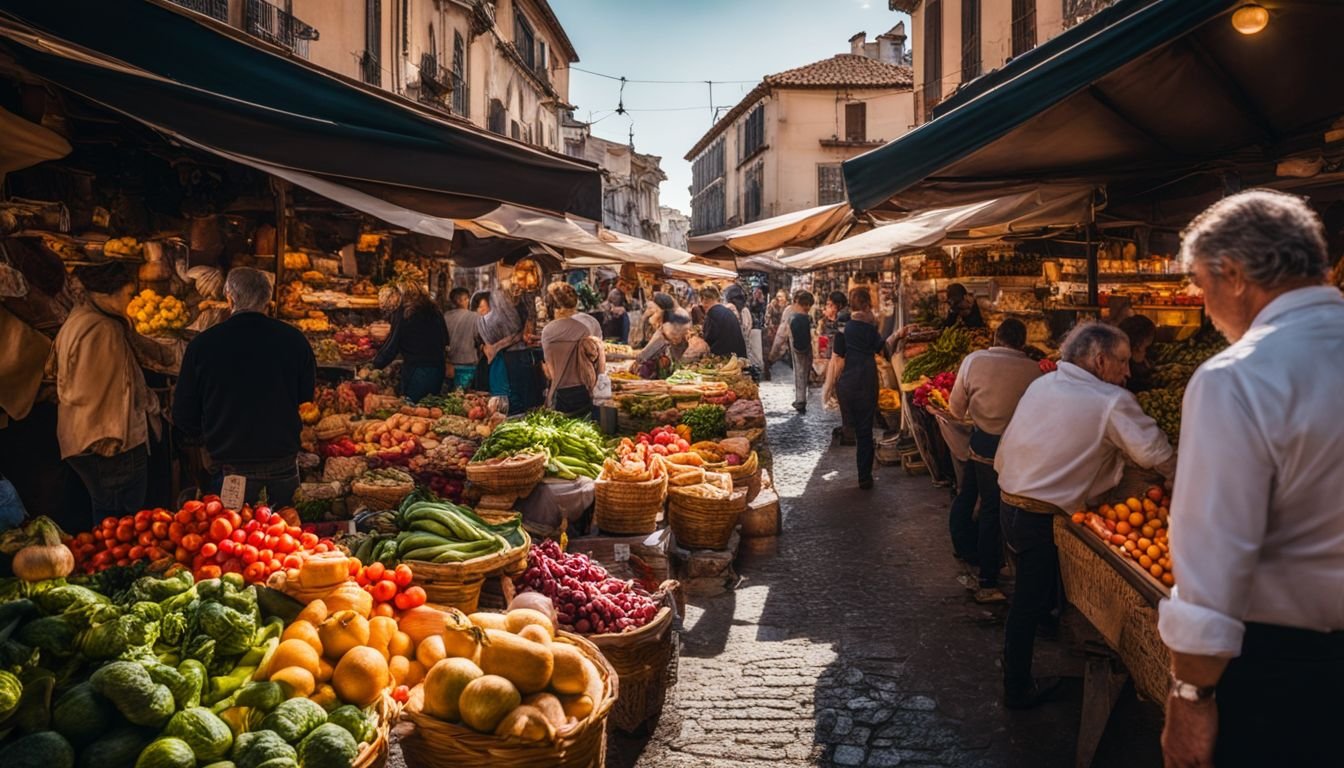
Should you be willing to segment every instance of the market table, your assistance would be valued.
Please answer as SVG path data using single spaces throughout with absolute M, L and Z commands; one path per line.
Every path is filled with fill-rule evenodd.
M 1110 546 L 1065 516 L 1055 517 L 1055 540 L 1059 553 L 1060 573 L 1066 599 L 1087 619 L 1103 641 L 1106 649 L 1088 649 L 1085 671 L 1082 719 L 1079 728 L 1076 766 L 1090 766 L 1112 710 L 1127 678 L 1132 677 L 1138 695 L 1160 703 L 1165 701 L 1170 659 L 1157 630 L 1157 605 L 1170 591 L 1149 577 L 1133 561 L 1117 554 Z

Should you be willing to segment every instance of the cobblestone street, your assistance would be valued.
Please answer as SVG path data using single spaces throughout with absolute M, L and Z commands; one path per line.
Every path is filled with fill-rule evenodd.
M 946 528 L 947 490 L 934 488 L 926 476 L 910 477 L 897 467 L 878 467 L 874 491 L 857 489 L 852 448 L 829 448 L 830 432 L 839 415 L 822 410 L 817 392 L 805 417 L 791 409 L 791 382 L 778 379 L 762 385 L 776 484 L 784 507 L 784 532 L 775 551 L 745 551 L 738 561 L 739 586 L 721 596 L 690 599 L 677 685 L 656 730 L 646 740 L 614 735 L 609 766 L 672 766 L 1072 766 L 1081 699 L 1081 661 L 1060 642 L 1038 641 L 1036 673 L 1074 676 L 1059 700 L 1025 713 L 1002 710 L 998 658 L 1006 606 L 987 608 L 975 604 L 959 584 Z M 1159 766 L 1160 711 L 1125 690 L 1098 753 L 1097 766 Z

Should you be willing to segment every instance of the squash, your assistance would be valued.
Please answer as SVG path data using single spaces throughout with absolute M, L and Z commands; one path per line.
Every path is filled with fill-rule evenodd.
M 569 720 L 558 697 L 550 693 L 537 693 L 524 698 L 523 706 L 535 708 L 540 711 L 556 730 L 563 728 L 569 724 Z
M 506 715 L 496 728 L 495 735 L 530 742 L 554 742 L 556 737 L 555 727 L 541 710 L 534 707 L 524 705 L 516 708 Z
M 307 670 L 301 667 L 287 667 L 278 670 L 270 677 L 271 681 L 281 684 L 285 689 L 288 697 L 306 697 L 311 695 L 316 687 L 316 681 L 313 675 Z
M 319 704 L 307 698 L 292 698 L 280 704 L 261 721 L 259 730 L 272 730 L 285 741 L 291 743 L 298 741 L 311 731 L 326 722 L 327 717 L 326 710 Z
M 414 645 L 419 646 L 427 636 L 443 634 L 445 627 L 445 622 L 449 614 L 442 611 L 426 605 L 422 605 L 404 611 L 398 621 L 399 630 L 407 634 Z
M 464 689 L 459 701 L 459 709 L 463 723 L 474 730 L 483 733 L 493 733 L 506 716 L 521 704 L 521 695 L 518 690 L 508 679 L 495 675 L 486 674 L 468 683 Z
M 25 582 L 33 582 L 66 578 L 74 569 L 74 555 L 62 541 L 63 535 L 59 527 L 50 519 L 45 516 L 40 516 L 24 527 L 23 533 L 28 539 L 21 548 L 14 552 L 11 566 L 13 573 Z
M 57 699 L 52 709 L 51 726 L 77 748 L 82 747 L 96 740 L 113 725 L 121 721 L 112 704 L 97 694 L 87 681 L 72 687 Z M 11 674 L 3 671 L 0 677 Z
M 560 698 L 565 711 L 568 716 L 581 720 L 587 719 L 596 708 L 597 704 L 602 700 L 604 693 L 604 687 L 602 678 L 596 666 L 589 659 L 583 658 L 582 663 L 586 685 L 586 691 L 581 694 L 561 696 Z
M 425 676 L 423 693 L 424 697 L 423 711 L 427 714 L 448 722 L 456 722 L 461 719 L 459 705 L 464 690 L 472 682 L 482 677 L 484 673 L 476 664 L 464 658 L 448 658 L 436 663 Z
M 333 613 L 345 610 L 353 610 L 365 619 L 371 615 L 373 608 L 373 602 L 372 595 L 353 581 L 345 581 L 324 596 L 323 601 L 329 612 Z
M 223 758 L 228 754 L 233 742 L 233 734 L 229 726 L 210 710 L 202 707 L 195 707 L 180 711 L 171 718 L 163 732 L 163 736 L 179 738 L 188 745 L 198 761 L 204 763 Z
M 329 682 L 334 671 L 334 666 L 326 658 L 319 658 L 318 669 L 314 679 L 318 683 L 324 683 Z
M 135 764 L 135 768 L 195 768 L 197 762 L 193 750 L 183 739 L 167 737 L 158 739 L 147 746 L 141 753 Z
M 530 624 L 523 627 L 516 633 L 519 637 L 544 645 L 550 645 L 553 638 L 547 628 L 541 625 L 535 624 Z
M 386 657 L 390 657 L 389 645 L 394 635 L 399 632 L 397 620 L 390 617 L 378 616 L 369 620 L 369 634 L 368 639 L 364 644 L 379 650 Z
M 428 673 L 426 667 L 417 660 L 411 659 L 409 663 L 406 680 L 402 683 L 408 687 L 412 687 L 422 682 Z
M 311 644 L 304 640 L 295 638 L 284 640 L 278 646 L 272 659 L 273 667 L 281 669 L 292 667 L 299 667 L 305 669 L 316 678 L 318 673 L 321 657 Z
M 0 671 L 0 721 L 6 720 L 17 708 L 22 695 L 23 687 L 18 677 L 7 671 Z
M 339 610 L 329 616 L 318 629 L 324 657 L 333 660 L 340 659 L 353 648 L 366 645 L 369 639 L 370 631 L 369 622 L 364 616 L 353 610 Z
M 359 753 L 358 743 L 349 731 L 339 725 L 326 723 L 314 729 L 298 745 L 298 760 L 300 768 L 350 768 Z
M 376 728 L 367 716 L 358 708 L 351 705 L 343 705 L 329 713 L 327 722 L 344 728 L 360 743 L 372 741 L 376 734 Z
M 554 666 L 554 657 L 550 647 L 524 639 L 505 631 L 488 629 L 486 633 L 486 642 L 481 649 L 481 669 L 488 674 L 502 676 L 514 683 L 522 693 L 534 693 L 545 689 L 550 681 Z
M 405 632 L 398 630 L 392 636 L 388 644 L 388 652 L 389 656 L 404 656 L 408 658 L 413 657 L 415 652 L 416 646 L 409 635 Z
M 324 600 L 318 599 L 310 602 L 300 611 L 295 620 L 309 623 L 315 627 L 325 621 L 329 614 L 329 610 Z
M 555 632 L 554 624 L 547 615 L 535 610 L 527 608 L 517 608 L 509 611 L 505 616 L 506 629 L 510 632 L 517 634 L 526 626 L 537 625 L 546 629 L 548 635 L 553 639 Z
M 406 678 L 409 672 L 409 660 L 403 656 L 391 656 L 388 661 L 388 667 L 393 686 L 403 685 Z
M 507 620 L 503 614 L 487 612 L 477 612 L 469 615 L 468 618 L 472 624 L 482 629 L 494 629 L 502 631 L 508 631 Z
M 466 658 L 475 660 L 479 658 L 480 647 L 484 640 L 484 630 L 472 623 L 468 616 L 460 611 L 453 609 L 446 614 L 445 621 L 445 626 L 442 632 L 445 651 L 448 656 Z
M 251 683 L 239 691 L 233 702 L 235 706 L 252 708 L 264 712 L 268 712 L 276 707 L 286 699 L 285 691 L 279 683 L 270 681 Z
M 149 673 L 141 665 L 127 661 L 116 661 L 97 669 L 90 677 L 90 683 L 95 691 L 114 704 L 124 717 L 133 724 L 160 728 L 175 712 L 176 706 L 172 691 L 166 686 L 154 682 Z
M 4 762 L 5 768 L 75 768 L 75 752 L 71 745 L 59 734 L 54 731 L 43 731 L 27 735 L 6 745 Z
M 317 626 L 307 621 L 295 621 L 286 628 L 281 636 L 281 641 L 300 640 L 310 645 L 317 654 L 321 654 L 323 649 Z
M 343 701 L 362 707 L 370 706 L 390 684 L 390 677 L 386 660 L 374 649 L 364 646 L 358 646 L 343 655 L 336 666 L 331 682 L 337 693 Z
M 586 660 L 580 651 L 572 645 L 561 642 L 552 645 L 551 650 L 554 661 L 550 686 L 556 693 L 572 695 L 585 693 L 587 689 L 587 679 L 583 664 Z
M 299 581 L 305 590 L 321 589 L 335 587 L 346 581 L 350 575 L 349 558 L 340 552 L 324 552 L 309 555 L 304 561 L 299 570 Z
M 447 657 L 443 636 L 436 635 L 425 638 L 417 647 L 415 655 L 417 661 L 427 669 L 431 668 L 438 662 Z
M 287 758 L 292 765 L 297 763 L 297 752 L 276 733 L 268 730 L 259 730 L 238 735 L 235 739 L 234 747 L 230 757 L 238 768 L 258 768 L 263 764 L 273 760 L 279 761 Z
M 128 726 L 123 726 L 112 731 L 90 744 L 79 752 L 77 759 L 77 768 L 125 768 L 133 765 L 139 755 L 153 739 L 140 729 Z
M 325 683 L 318 684 L 317 688 L 312 695 L 307 698 L 312 701 L 322 706 L 324 710 L 330 711 L 343 705 L 333 687 L 329 683 Z

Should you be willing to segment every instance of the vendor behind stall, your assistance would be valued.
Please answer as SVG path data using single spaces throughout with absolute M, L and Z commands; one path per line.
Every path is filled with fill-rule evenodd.
M 951 283 L 946 289 L 946 294 L 949 310 L 943 324 L 945 328 L 959 324 L 967 328 L 985 328 L 986 324 L 982 316 L 978 302 L 961 283 Z
M 306 337 L 291 325 L 264 315 L 272 290 L 268 275 L 253 268 L 235 268 L 229 272 L 224 289 L 232 313 L 229 319 L 199 334 L 186 348 L 172 410 L 175 426 L 187 437 L 202 440 L 213 465 L 215 492 L 228 474 L 246 478 L 245 499 L 255 504 L 264 488 L 271 507 L 288 506 L 299 483 L 297 456 L 300 449 L 299 405 L 313 400 L 315 387 L 315 357 Z
M 467 289 L 460 287 L 452 289 L 449 295 L 450 308 L 444 315 L 444 321 L 447 329 L 449 346 L 447 356 L 450 371 L 445 374 L 451 376 L 451 385 L 453 390 L 465 390 L 470 389 L 475 378 L 479 339 L 477 335 L 478 315 L 468 307 L 471 294 Z
M 402 359 L 400 393 L 415 403 L 428 395 L 441 393 L 444 379 L 449 335 L 445 320 L 422 287 L 413 283 L 402 286 L 399 306 L 391 315 L 392 330 L 372 362 L 374 368 L 385 368 L 398 357 Z
M 174 352 L 135 333 L 125 313 L 137 289 L 134 274 L 122 262 L 110 262 L 98 265 L 77 267 L 75 274 L 87 293 L 88 301 L 74 309 L 55 338 L 54 361 L 59 403 L 57 432 L 63 458 L 81 478 L 92 500 L 91 523 L 105 516 L 133 514 L 143 508 L 148 484 L 148 442 L 160 428 L 158 399 L 148 388 L 140 363 L 172 367 L 176 362 Z
M 1125 385 L 1130 391 L 1137 394 L 1154 388 L 1153 367 L 1148 358 L 1148 353 L 1156 337 L 1156 326 L 1152 320 L 1142 315 L 1131 315 L 1120 322 L 1118 326 L 1129 338 L 1131 352 L 1130 375 Z
M 543 329 L 541 341 L 545 362 L 545 370 L 550 383 L 547 398 L 547 407 L 572 416 L 591 416 L 593 407 L 592 394 L 599 374 L 605 372 L 605 356 L 600 334 L 601 328 L 594 318 L 577 312 L 578 293 L 567 283 L 552 283 L 547 290 L 548 296 L 554 307 L 554 319 Z
M 669 368 L 671 363 L 689 362 L 698 359 L 708 352 L 708 348 L 703 339 L 691 333 L 691 320 L 688 313 L 680 309 L 675 309 L 664 313 L 664 321 L 635 359 L 639 374 L 644 378 L 656 378 L 667 375 L 663 361 L 665 357 Z
M 1027 709 L 1048 700 L 1059 680 L 1033 680 L 1031 672 L 1035 633 L 1055 604 L 1059 568 L 1052 517 L 1085 508 L 1088 501 L 1115 487 L 1121 479 L 1126 457 L 1142 468 L 1156 469 L 1163 477 L 1172 478 L 1176 457 L 1163 431 L 1140 408 L 1134 395 L 1123 389 L 1130 356 L 1128 337 L 1113 326 L 1088 322 L 1076 327 L 1063 342 L 1058 370 L 1033 382 L 1020 400 L 998 447 L 995 464 L 1002 493 L 1001 520 L 1008 549 L 1017 556 L 1016 584 L 1005 626 L 1004 671 L 1004 706 L 1010 709 Z

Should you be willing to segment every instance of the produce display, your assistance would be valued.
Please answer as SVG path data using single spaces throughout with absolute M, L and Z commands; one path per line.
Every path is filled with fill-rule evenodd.
M 1174 447 L 1178 445 L 1181 425 L 1181 410 L 1186 383 L 1200 365 L 1227 346 L 1225 338 L 1212 327 L 1204 329 L 1184 342 L 1165 344 L 1154 344 L 1148 352 L 1154 365 L 1153 380 L 1159 387 L 1136 394 L 1142 410 L 1156 421 Z
M 900 392 L 897 390 L 883 388 L 879 390 L 878 404 L 879 410 L 886 411 L 900 410 Z
M 963 358 L 973 350 L 987 348 L 990 342 L 987 331 L 982 329 L 969 329 L 959 325 L 946 329 L 919 354 L 908 360 L 902 373 L 901 380 L 905 383 L 914 383 L 925 377 L 931 377 L 939 373 L 956 370 Z
M 557 542 L 549 539 L 533 546 L 530 552 L 528 569 L 514 580 L 521 595 L 531 592 L 539 592 L 555 604 L 556 620 L 562 628 L 582 634 L 618 633 L 640 628 L 653 620 L 658 611 L 658 604 L 646 590 L 636 583 L 611 577 L 603 567 L 584 555 L 563 552 Z
M 915 389 L 912 395 L 912 400 L 917 407 L 926 407 L 930 405 L 946 410 L 950 407 L 948 403 L 951 390 L 955 383 L 956 371 L 949 371 L 936 375 Z
M 617 459 L 623 463 L 637 453 L 646 468 L 651 468 L 655 465 L 654 456 L 668 456 L 690 450 L 691 428 L 686 424 L 657 427 L 648 432 L 640 432 L 633 438 L 622 438 L 617 448 Z
M 144 289 L 131 300 L 127 308 L 127 315 L 133 321 L 136 331 L 143 335 L 155 335 L 167 330 L 181 329 L 188 324 L 188 310 L 181 300 L 171 295 L 162 296 L 150 289 Z
M 736 402 L 727 408 L 724 415 L 727 430 L 739 430 L 762 429 L 766 426 L 765 415 L 761 401 L 757 399 L 743 399 Z
M 499 524 L 488 523 L 468 508 L 443 500 L 431 498 L 429 494 L 418 491 L 407 497 L 397 512 L 396 523 L 398 532 L 357 535 L 343 541 L 357 560 L 371 565 L 376 562 L 393 568 L 402 561 L 421 561 L 437 563 L 462 562 L 521 546 L 524 540 L 520 520 Z
M 571 419 L 552 411 L 538 410 L 527 414 L 523 419 L 501 423 L 483 442 L 471 461 L 479 462 L 522 454 L 542 452 L 548 455 L 547 474 L 565 479 L 574 479 L 579 476 L 595 478 L 600 474 L 607 453 L 602 436 L 591 421 L 583 419 Z
M 693 441 L 714 440 L 725 436 L 728 426 L 725 408 L 718 405 L 702 405 L 689 410 L 683 415 L 681 423 L 690 428 Z
M 378 343 L 367 330 L 348 328 L 337 331 L 334 335 L 333 340 L 337 345 L 339 359 L 350 363 L 361 363 L 373 360 L 378 351 Z
M 1171 498 L 1159 487 L 1150 487 L 1142 499 L 1130 498 L 1115 504 L 1102 504 L 1098 509 L 1074 512 L 1071 519 L 1111 546 L 1118 554 L 1136 563 L 1138 568 L 1168 588 L 1174 584 L 1168 539 L 1168 512 Z

